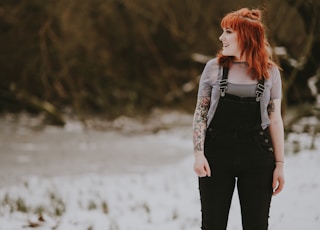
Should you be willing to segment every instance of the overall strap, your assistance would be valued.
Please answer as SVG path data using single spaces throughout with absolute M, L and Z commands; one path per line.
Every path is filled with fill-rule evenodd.
M 222 98 L 223 96 L 224 98 L 228 85 L 228 76 L 229 68 L 227 67 L 223 67 L 223 73 L 222 78 L 219 83 L 220 94 Z M 256 100 L 258 103 L 263 95 L 265 87 L 264 84 L 264 78 L 262 78 L 262 79 L 258 81 L 256 92 Z
M 221 97 L 224 97 L 225 95 L 226 89 L 227 91 L 227 81 L 229 69 L 228 67 L 223 67 L 223 75 L 221 80 L 220 81 L 219 85 L 220 93 Z

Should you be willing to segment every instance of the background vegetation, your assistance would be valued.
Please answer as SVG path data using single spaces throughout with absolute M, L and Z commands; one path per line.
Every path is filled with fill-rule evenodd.
M 1 113 L 27 111 L 31 113 L 45 113 L 51 122 L 58 124 L 64 124 L 63 114 L 70 113 L 82 119 L 94 114 L 109 118 L 113 118 L 121 114 L 133 116 L 140 114 L 148 114 L 154 108 L 174 108 L 192 112 L 195 106 L 198 78 L 204 66 L 199 60 L 199 54 L 212 57 L 222 47 L 218 39 L 221 32 L 219 24 L 222 17 L 229 11 L 244 7 L 264 9 L 264 21 L 268 28 L 267 33 L 273 47 L 283 47 L 286 52 L 278 52 L 275 57 L 283 68 L 284 96 L 284 104 L 290 106 L 314 101 L 314 97 L 307 86 L 307 79 L 319 73 L 320 53 L 320 2 L 316 0 L 287 0 L 283 1 L 271 0 L 267 1 L 249 0 L 238 1 L 228 0 L 211 1 L 207 0 L 93 0 L 30 0 L 26 1 L 10 0 L 2 0 L 0 4 L 0 68 L 1 74 L 0 99 L 0 109 Z

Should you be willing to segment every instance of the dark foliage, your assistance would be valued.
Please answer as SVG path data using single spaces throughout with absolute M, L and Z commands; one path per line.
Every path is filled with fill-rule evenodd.
M 185 109 L 192 112 L 195 103 L 198 77 L 203 68 L 203 63 L 196 63 L 191 56 L 196 53 L 212 56 L 221 48 L 218 39 L 221 30 L 218 23 L 225 13 L 243 7 L 257 7 L 265 9 L 265 22 L 269 29 L 268 34 L 273 46 L 285 46 L 289 55 L 277 57 L 284 69 L 288 102 L 295 103 L 312 99 L 306 85 L 307 79 L 313 75 L 319 67 L 319 1 L 288 0 L 284 1 L 236 1 L 226 0 L 222 1 L 164 0 L 147 1 L 143 0 L 100 0 L 66 1 L 62 0 L 48 1 L 39 0 L 17 1 L 10 0 L 0 2 L 0 67 L 1 73 L 0 100 L 0 112 L 19 112 L 25 110 L 36 113 L 45 112 L 59 123 L 60 116 L 54 117 L 68 109 L 80 116 L 91 114 L 101 114 L 107 117 L 113 117 L 121 114 L 134 115 L 138 113 L 146 114 L 154 107 Z M 290 57 L 300 63 L 298 67 L 289 63 Z

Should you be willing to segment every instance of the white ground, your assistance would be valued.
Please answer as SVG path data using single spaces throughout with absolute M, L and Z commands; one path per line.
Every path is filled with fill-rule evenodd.
M 104 131 L 84 130 L 80 124 L 71 121 L 64 129 L 47 127 L 39 131 L 31 131 L 28 124 L 15 124 L 14 120 L 1 119 L 0 144 L 0 230 L 38 229 L 79 230 L 191 230 L 200 229 L 200 211 L 197 179 L 192 169 L 193 163 L 191 133 L 191 116 L 177 113 L 170 113 L 157 118 L 162 127 L 173 127 L 162 131 L 144 124 L 137 124 L 129 120 L 119 124 L 123 131 Z M 287 153 L 285 166 L 286 178 L 286 189 L 279 195 L 273 198 L 270 216 L 270 230 L 320 230 L 320 143 L 319 136 L 316 142 L 316 150 L 309 150 L 311 139 L 307 134 L 291 134 L 286 144 Z M 242 230 L 236 191 L 230 213 L 228 230 Z M 144 131 L 134 132 L 138 127 L 144 127 Z M 300 151 L 297 155 L 293 153 L 299 147 Z M 44 221 L 38 220 L 39 212 Z

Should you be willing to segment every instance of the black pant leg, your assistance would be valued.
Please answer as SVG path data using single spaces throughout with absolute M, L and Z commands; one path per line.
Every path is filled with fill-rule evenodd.
M 272 195 L 272 185 L 274 166 L 275 168 L 273 153 L 267 151 L 269 148 L 261 148 L 259 143 L 248 143 L 246 151 L 249 154 L 242 156 L 239 166 L 237 185 L 241 209 L 243 230 L 268 230 L 268 223 L 270 206 Z
M 227 226 L 229 211 L 234 190 L 235 184 L 235 180 L 234 176 L 230 175 L 226 175 L 226 173 L 212 167 L 212 177 L 199 178 L 199 187 L 201 200 L 202 222 L 202 230 L 225 230 Z

